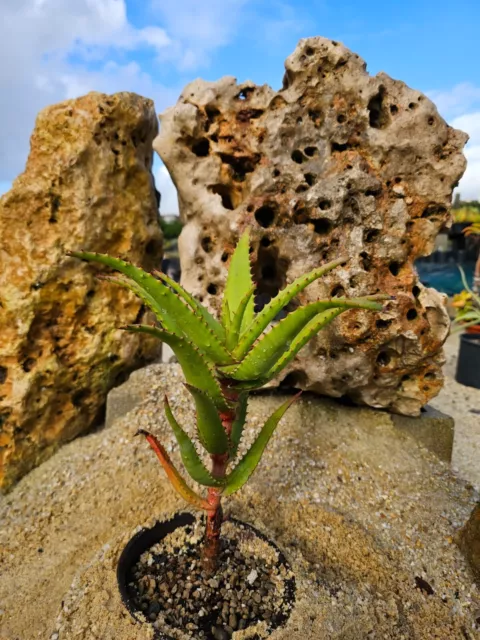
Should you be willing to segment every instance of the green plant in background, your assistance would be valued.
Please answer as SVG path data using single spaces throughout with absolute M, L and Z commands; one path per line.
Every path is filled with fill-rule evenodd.
M 217 558 L 222 520 L 221 500 L 239 490 L 254 472 L 271 437 L 280 420 L 297 396 L 292 396 L 269 417 L 250 448 L 240 460 L 236 460 L 246 420 L 249 392 L 259 388 L 279 374 L 309 340 L 341 313 L 353 308 L 380 311 L 387 296 L 370 296 L 353 299 L 337 298 L 317 301 L 298 308 L 266 330 L 282 309 L 310 284 L 347 260 L 341 258 L 322 266 L 299 278 L 280 292 L 258 313 L 253 312 L 255 288 L 251 275 L 248 234 L 243 234 L 231 259 L 219 321 L 181 286 L 162 272 L 147 273 L 129 263 L 104 255 L 82 252 L 70 253 L 74 257 L 103 264 L 120 273 L 105 278 L 132 291 L 156 314 L 157 326 L 132 325 L 124 328 L 129 331 L 150 334 L 171 346 L 183 370 L 187 388 L 196 406 L 196 426 L 198 438 L 212 463 L 208 469 L 190 436 L 177 421 L 165 397 L 165 414 L 176 438 L 185 469 L 194 481 L 208 489 L 204 497 L 190 487 L 171 461 L 165 449 L 153 434 L 142 432 L 155 452 L 173 486 L 186 501 L 206 512 L 206 530 L 204 548 L 204 559 L 207 566 L 214 568 Z
M 462 331 L 472 326 L 480 325 L 480 296 L 473 291 L 469 286 L 467 282 L 464 270 L 459 265 L 459 269 L 461 273 L 464 290 L 453 297 L 453 306 L 456 311 L 452 328 L 452 332 Z

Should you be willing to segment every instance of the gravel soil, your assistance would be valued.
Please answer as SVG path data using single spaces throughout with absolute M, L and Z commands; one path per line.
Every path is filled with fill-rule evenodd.
M 294 579 L 288 567 L 280 560 L 278 552 L 267 542 L 257 537 L 251 528 L 230 522 L 223 526 L 223 537 L 217 570 L 208 573 L 202 565 L 201 554 L 205 522 L 197 520 L 194 526 L 180 527 L 141 555 L 129 574 L 128 589 L 131 603 L 137 612 L 141 612 L 153 628 L 171 637 L 179 630 L 188 637 L 209 640 L 228 640 L 236 630 L 242 630 L 262 622 L 269 628 L 276 628 L 289 616 L 292 604 L 290 586 Z

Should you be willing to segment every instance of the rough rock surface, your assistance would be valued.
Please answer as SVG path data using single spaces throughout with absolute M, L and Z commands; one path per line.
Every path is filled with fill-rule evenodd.
M 92 425 L 104 405 L 106 393 L 120 376 L 136 367 L 158 351 L 158 345 L 133 335 L 125 335 L 114 328 L 135 320 L 143 310 L 134 296 L 94 277 L 96 269 L 66 256 L 66 250 L 81 249 L 103 252 L 129 259 L 146 268 L 159 267 L 162 254 L 162 242 L 152 175 L 152 140 L 159 129 L 152 101 L 133 94 L 121 93 L 109 96 L 96 92 L 84 97 L 48 107 L 39 114 L 31 140 L 31 151 L 25 172 L 16 179 L 11 190 L 0 201 L 0 488 L 6 489 L 18 478 L 53 452 L 61 442 L 69 440 Z
M 178 188 L 181 214 L 186 224 L 179 241 L 183 284 L 215 310 L 225 281 L 229 257 L 242 230 L 251 228 L 253 270 L 260 289 L 260 305 L 297 276 L 342 254 L 351 260 L 308 289 L 303 301 L 342 294 L 357 296 L 381 291 L 397 296 L 384 313 L 348 312 L 310 343 L 282 375 L 291 384 L 332 396 L 346 395 L 358 402 L 414 416 L 442 387 L 442 345 L 448 333 L 449 322 L 442 295 L 419 284 L 413 265 L 415 258 L 431 253 L 438 230 L 450 221 L 450 195 L 466 167 L 462 149 L 468 136 L 448 126 L 427 97 L 382 73 L 371 78 L 361 58 L 338 43 L 321 38 L 303 39 L 287 61 L 283 88 L 277 92 L 265 85 L 260 87 L 249 82 L 239 85 L 230 76 L 215 82 L 195 81 L 186 87 L 176 105 L 161 116 L 161 132 L 154 144 Z
M 456 532 L 465 524 L 478 496 L 469 485 L 453 477 L 448 465 L 393 426 L 388 413 L 344 405 L 306 394 L 284 417 L 248 485 L 225 502 L 226 512 L 257 526 L 279 545 L 291 563 L 297 578 L 297 603 L 288 626 L 274 635 L 275 640 L 316 640 L 320 638 L 404 640 L 471 640 L 480 637 L 480 595 L 468 565 L 454 541 Z M 46 638 L 58 640 L 142 640 L 152 635 L 136 625 L 120 603 L 115 574 L 118 554 L 136 527 L 186 506 L 171 488 L 157 460 L 144 440 L 133 435 L 138 427 L 154 431 L 178 464 L 179 454 L 160 406 L 166 392 L 178 419 L 190 430 L 194 417 L 191 399 L 181 383 L 183 378 L 179 365 L 152 365 L 141 370 L 148 393 L 143 403 L 109 428 L 74 440 L 26 477 L 6 497 L 0 497 L 0 567 L 0 637 L 4 640 Z M 272 392 L 252 399 L 243 448 L 251 441 L 261 424 L 282 401 L 282 395 Z
M 480 501 L 474 508 L 468 521 L 460 533 L 459 538 L 460 545 L 466 556 L 480 584 Z

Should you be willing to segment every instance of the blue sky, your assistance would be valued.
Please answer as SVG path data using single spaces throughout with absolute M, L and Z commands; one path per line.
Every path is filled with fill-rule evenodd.
M 174 103 L 184 85 L 196 77 L 214 80 L 226 74 L 279 88 L 281 84 L 284 61 L 302 37 L 322 35 L 342 42 L 365 59 L 371 74 L 383 71 L 428 94 L 436 103 L 445 119 L 472 135 L 468 149 L 469 169 L 459 188 L 463 197 L 480 197 L 480 76 L 478 46 L 478 25 L 480 21 L 480 2 L 476 0 L 458 0 L 454 3 L 443 0 L 367 1 L 289 0 L 3 0 L 0 7 L 0 40 L 2 100 L 0 106 L 0 192 L 7 190 L 13 178 L 23 170 L 28 151 L 28 142 L 36 114 L 43 106 L 95 90 L 110 93 L 126 89 L 154 98 L 158 112 Z M 176 195 L 165 169 L 157 162 L 155 168 L 156 178 L 163 195 L 163 213 L 177 211 Z

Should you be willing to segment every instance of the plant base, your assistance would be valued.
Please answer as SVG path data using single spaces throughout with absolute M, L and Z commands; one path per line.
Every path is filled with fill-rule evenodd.
M 277 547 L 251 526 L 235 520 L 224 523 L 217 569 L 213 574 L 205 571 L 201 558 L 204 526 L 204 522 L 189 513 L 180 513 L 170 520 L 141 531 L 127 544 L 119 560 L 117 575 L 120 592 L 124 603 L 135 618 L 154 627 L 157 639 L 173 638 L 177 629 L 195 639 L 228 640 L 235 631 L 253 628 L 258 625 L 270 631 L 286 623 L 295 600 L 295 579 L 285 558 Z

